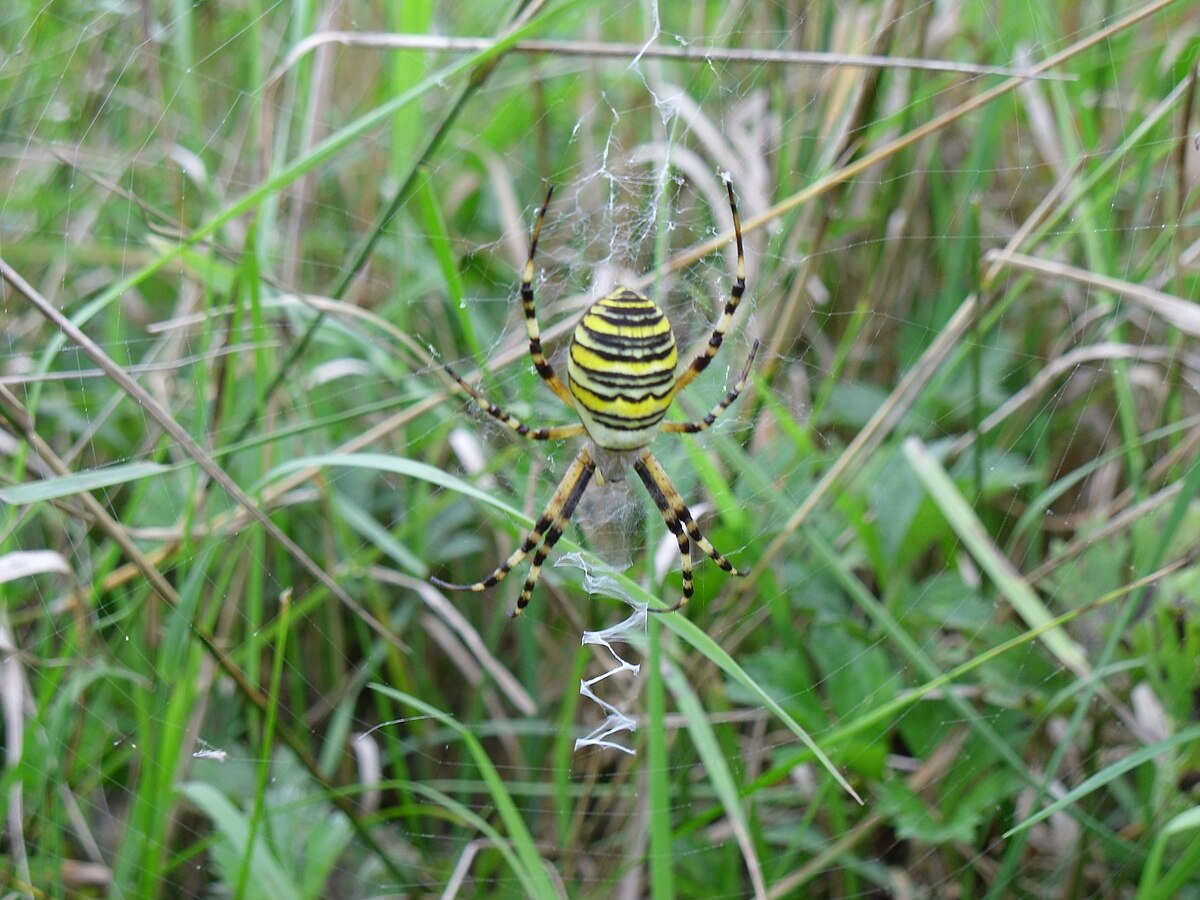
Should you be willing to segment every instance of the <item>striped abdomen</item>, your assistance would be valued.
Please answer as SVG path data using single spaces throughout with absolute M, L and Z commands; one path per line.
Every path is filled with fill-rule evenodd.
M 585 430 L 600 449 L 633 450 L 648 446 L 671 403 L 677 362 L 676 344 L 665 314 L 648 298 L 627 288 L 619 288 L 590 306 L 576 326 L 569 350 L 568 385 Z

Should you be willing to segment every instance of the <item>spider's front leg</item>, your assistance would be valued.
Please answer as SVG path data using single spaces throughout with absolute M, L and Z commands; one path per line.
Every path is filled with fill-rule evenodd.
M 536 547 L 530 570 L 516 606 L 509 615 L 519 616 L 528 604 L 546 558 L 563 533 L 595 470 L 596 465 L 586 445 L 576 457 L 560 482 L 545 510 L 520 545 L 505 562 L 483 580 L 470 584 L 454 584 L 432 576 L 430 581 L 445 589 L 481 592 L 497 584 Z
M 659 462 L 646 447 L 640 453 L 634 468 L 654 501 L 670 531 L 675 534 L 679 545 L 683 578 L 683 595 L 675 605 L 667 608 L 650 608 L 649 612 L 658 613 L 675 612 L 688 603 L 693 595 L 693 582 L 689 538 L 722 569 L 732 575 L 739 576 L 748 575 L 747 571 L 737 569 L 703 536 L 690 511 Z

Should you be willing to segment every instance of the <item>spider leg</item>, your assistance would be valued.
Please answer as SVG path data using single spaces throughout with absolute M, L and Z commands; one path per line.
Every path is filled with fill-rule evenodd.
M 546 558 L 565 530 L 596 468 L 586 445 L 575 459 L 551 501 L 550 507 L 558 506 L 558 511 L 545 534 L 544 540 L 535 553 L 524 585 L 515 607 L 509 614 L 513 617 L 520 616 L 528 604 Z
M 581 423 L 555 427 L 531 428 L 520 420 L 489 400 L 476 388 L 467 382 L 447 364 L 443 364 L 443 368 L 455 381 L 459 387 L 472 398 L 480 409 L 520 435 L 533 440 L 559 440 L 584 435 L 584 429 Z
M 689 538 L 679 518 L 673 513 L 670 502 L 640 461 L 635 464 L 635 468 L 659 510 L 669 530 L 675 535 L 679 550 L 683 580 L 683 596 L 674 606 L 667 608 L 656 608 L 649 610 L 655 612 L 674 612 L 686 605 L 693 596 L 694 588 Z
M 535 269 L 535 256 L 541 229 L 554 189 L 553 184 L 548 189 L 544 203 L 537 216 L 532 236 L 529 255 L 523 271 L 520 292 L 528 337 L 530 356 L 540 377 L 567 406 L 574 409 L 574 401 L 568 390 L 546 358 L 541 343 L 540 327 L 537 319 L 534 298 L 533 281 Z
M 674 389 L 676 394 L 689 384 L 705 370 L 720 348 L 726 332 L 737 309 L 745 289 L 745 262 L 740 220 L 731 182 L 725 182 L 733 220 L 737 252 L 736 274 L 731 289 L 730 295 L 706 346 L 693 360 L 690 366 L 677 379 Z
M 497 584 L 536 547 L 533 564 L 513 615 L 519 615 L 528 603 L 546 555 L 561 536 L 596 467 L 586 445 L 575 458 L 557 487 L 545 510 L 520 545 L 505 562 L 483 580 L 470 584 L 451 583 L 432 576 L 430 582 L 445 589 L 481 592 Z
M 683 575 L 683 597 L 676 605 L 665 609 L 657 608 L 651 612 L 672 612 L 678 610 L 690 600 L 693 592 L 690 553 L 686 542 L 689 538 L 723 570 L 738 576 L 747 575 L 746 571 L 737 569 L 704 537 L 682 498 L 669 479 L 664 469 L 647 447 L 641 451 L 634 467 L 660 511 L 668 527 L 676 536 L 680 546 Z
M 711 427 L 719 416 L 736 400 L 745 386 L 756 355 L 761 343 L 756 339 L 738 380 L 721 401 L 701 420 L 689 422 L 669 422 L 662 425 L 660 430 L 670 433 L 695 433 L 704 431 Z

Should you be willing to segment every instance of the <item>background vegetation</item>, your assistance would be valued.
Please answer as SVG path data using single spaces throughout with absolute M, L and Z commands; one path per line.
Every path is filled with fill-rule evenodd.
M 1198 530 L 1200 383 L 1194 74 L 1200 13 L 1193 3 L 715 3 L 326 4 L 291 1 L 14 4 L 0 14 L 0 316 L 0 625 L 5 817 L 0 878 L 9 896 L 327 896 L 1200 896 Z M 674 603 L 680 583 L 673 542 L 642 491 L 593 491 L 523 620 L 506 618 L 525 571 L 485 594 L 442 594 L 427 576 L 472 581 L 503 559 L 547 499 L 573 448 L 527 443 L 468 409 L 438 368 L 450 360 L 518 415 L 547 425 L 572 421 L 529 368 L 514 290 L 533 215 L 549 180 L 561 185 L 543 237 L 537 289 L 551 348 L 592 296 L 621 280 L 652 292 L 688 346 L 703 339 L 728 291 L 731 260 L 719 172 L 733 177 L 746 225 L 750 288 L 725 352 L 681 401 L 679 415 L 701 413 L 719 398 L 755 336 L 764 342 L 751 386 L 719 429 L 654 445 L 713 541 L 753 574 L 737 580 L 698 560 L 697 598 L 681 613 L 625 630 L 620 655 L 641 665 L 592 686 L 638 727 L 609 738 L 629 750 L 573 745 L 604 718 L 578 685 L 614 667 L 611 652 L 580 637 L 626 618 L 624 600 Z M 389 33 L 423 37 L 421 49 L 387 46 Z

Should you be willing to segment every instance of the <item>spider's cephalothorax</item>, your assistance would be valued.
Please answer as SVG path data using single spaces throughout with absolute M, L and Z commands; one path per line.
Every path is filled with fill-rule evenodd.
M 737 270 L 729 296 L 708 341 L 682 373 L 675 375 L 679 357 L 667 317 L 650 299 L 628 288 L 619 288 L 590 306 L 575 328 L 568 354 L 567 385 L 562 381 L 544 355 L 533 294 L 534 260 L 542 223 L 553 192 L 551 187 L 536 221 L 520 288 L 531 358 L 540 377 L 580 418 L 577 424 L 533 429 L 491 402 L 446 365 L 446 370 L 483 411 L 523 436 L 536 440 L 555 440 L 585 435 L 592 441 L 579 451 L 534 527 L 504 563 L 483 580 L 470 584 L 456 584 L 433 578 L 441 587 L 479 592 L 497 584 L 530 553 L 534 553 L 530 570 L 512 615 L 519 615 L 528 604 L 546 557 L 563 532 L 599 464 L 628 464 L 629 459 L 679 545 L 684 592 L 677 604 L 654 612 L 676 611 L 693 596 L 691 544 L 695 544 L 724 571 L 743 576 L 701 533 L 687 506 L 648 447 L 656 432 L 693 433 L 707 430 L 743 390 L 759 344 L 756 340 L 737 383 L 702 420 L 662 423 L 674 396 L 704 371 L 718 351 L 745 289 L 745 264 L 740 222 L 731 183 L 725 182 L 733 220 L 737 254 Z

